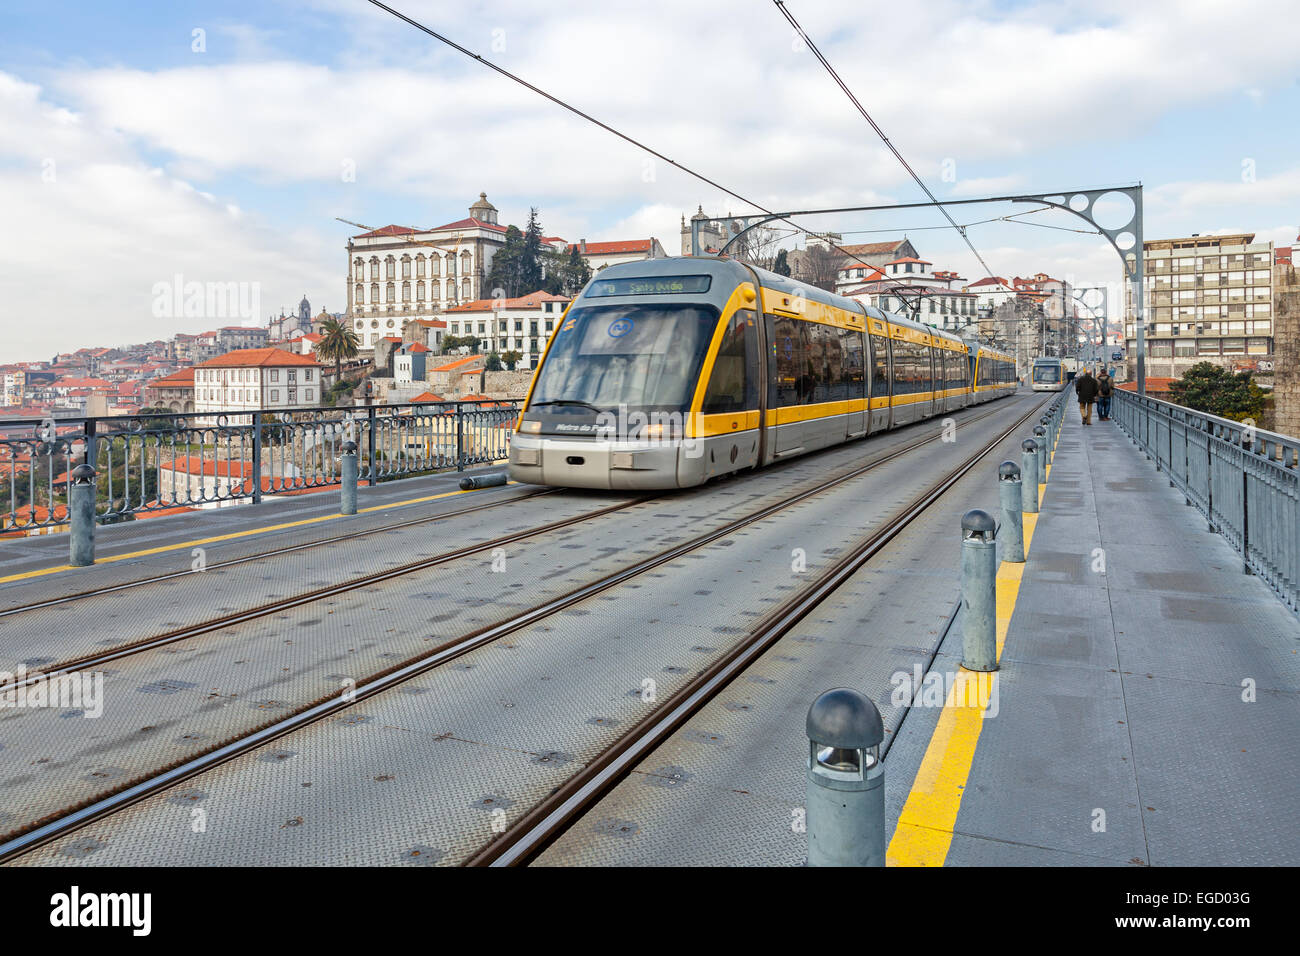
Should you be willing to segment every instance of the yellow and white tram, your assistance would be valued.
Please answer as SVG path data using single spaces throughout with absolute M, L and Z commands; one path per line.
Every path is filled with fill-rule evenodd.
M 547 345 L 511 442 L 509 472 L 512 480 L 545 485 L 616 489 L 655 489 L 695 486 L 722 474 L 757 467 L 1016 392 L 1014 359 L 911 320 L 730 259 L 689 257 L 640 261 L 605 267 L 570 305 Z

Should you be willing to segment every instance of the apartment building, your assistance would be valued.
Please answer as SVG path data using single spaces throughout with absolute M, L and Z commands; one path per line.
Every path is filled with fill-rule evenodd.
M 1179 377 L 1192 365 L 1205 360 L 1228 368 L 1271 367 L 1274 349 L 1273 278 L 1274 251 L 1272 242 L 1256 243 L 1254 234 L 1201 235 L 1144 242 L 1144 287 L 1146 375 Z M 1137 354 L 1135 321 L 1131 288 L 1126 294 L 1125 334 L 1129 363 L 1134 366 Z

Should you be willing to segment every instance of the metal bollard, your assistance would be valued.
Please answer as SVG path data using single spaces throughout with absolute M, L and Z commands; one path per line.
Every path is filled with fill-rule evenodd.
M 1022 564 L 1026 559 L 1024 550 L 1022 509 L 1021 467 L 1014 462 L 1009 460 L 1002 462 L 998 469 L 999 492 L 1002 516 L 1003 561 Z
M 342 446 L 343 452 L 341 458 L 340 513 L 344 515 L 355 515 L 357 511 L 357 488 L 359 472 L 357 450 L 357 444 L 353 441 L 345 441 Z
M 984 511 L 976 509 L 967 512 L 962 518 L 961 572 L 962 582 L 963 652 L 962 667 L 972 671 L 991 671 L 997 669 L 996 648 L 996 528 L 993 518 Z
M 1042 424 L 1034 427 L 1035 438 L 1039 447 L 1037 480 L 1039 484 L 1045 484 L 1047 480 L 1047 465 L 1051 452 L 1046 429 Z
M 72 469 L 69 491 L 70 564 L 75 567 L 92 566 L 95 562 L 95 469 L 86 462 Z
M 466 490 L 507 485 L 507 473 L 495 473 L 486 475 L 461 478 L 459 484 L 460 490 Z
M 822 693 L 811 705 L 806 718 L 806 731 L 809 741 L 806 794 L 807 865 L 811 866 L 885 867 L 885 828 L 884 769 L 879 757 L 879 746 L 883 739 L 883 723 L 874 702 L 853 689 L 837 688 Z
M 1045 415 L 1040 420 L 1040 424 L 1044 429 L 1047 447 L 1047 460 L 1049 464 L 1054 457 L 1055 441 L 1052 419 L 1050 415 Z
M 1032 439 L 1025 439 L 1022 443 L 1022 463 L 1021 467 L 1022 477 L 1021 487 L 1022 493 L 1022 511 L 1026 513 L 1038 513 L 1038 491 L 1036 481 L 1025 480 L 1026 476 L 1036 475 L 1038 468 L 1037 462 L 1038 452 L 1037 442 Z

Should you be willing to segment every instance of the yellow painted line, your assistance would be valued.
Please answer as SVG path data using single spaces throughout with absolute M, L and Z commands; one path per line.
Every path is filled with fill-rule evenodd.
M 888 866 L 942 866 L 951 846 L 955 824 L 984 720 L 982 702 L 988 702 L 996 691 L 997 672 L 977 673 L 962 669 L 954 681 L 887 850 Z M 996 578 L 995 628 L 997 656 L 1000 660 L 1022 581 L 1025 563 L 1001 563 Z M 1030 548 L 1039 514 L 1022 513 L 1026 557 Z
M 329 514 L 303 519 L 175 544 L 100 558 L 96 558 L 96 565 L 191 548 L 203 545 L 232 540 L 274 531 L 306 526 L 322 522 L 348 517 L 340 514 Z M 358 509 L 359 514 L 426 502 L 487 489 L 458 490 Z M 75 569 L 70 565 L 63 565 L 0 577 L 0 584 L 40 577 Z M 508 481 L 507 486 L 517 483 Z

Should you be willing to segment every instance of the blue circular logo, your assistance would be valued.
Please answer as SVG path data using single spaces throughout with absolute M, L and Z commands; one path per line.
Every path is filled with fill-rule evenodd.
M 611 323 L 607 330 L 608 335 L 615 338 L 623 337 L 633 329 L 633 322 L 626 318 L 620 318 Z

